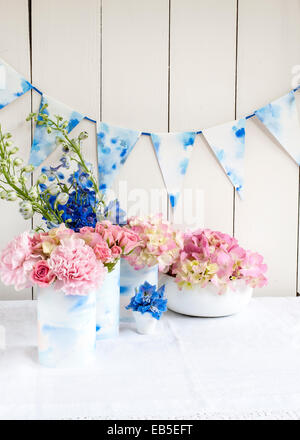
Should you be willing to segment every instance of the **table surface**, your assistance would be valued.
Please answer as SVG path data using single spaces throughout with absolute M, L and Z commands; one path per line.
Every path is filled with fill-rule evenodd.
M 97 342 L 97 361 L 95 365 L 83 370 L 48 369 L 40 366 L 37 360 L 36 301 L 0 301 L 0 324 L 6 328 L 6 350 L 0 350 L 0 419 L 50 419 L 54 418 L 121 419 L 261 419 L 300 418 L 300 298 L 254 298 L 247 309 L 237 315 L 224 318 L 194 318 L 168 312 L 159 323 L 158 332 L 154 335 L 143 336 L 136 333 L 132 324 L 121 327 L 119 338 Z

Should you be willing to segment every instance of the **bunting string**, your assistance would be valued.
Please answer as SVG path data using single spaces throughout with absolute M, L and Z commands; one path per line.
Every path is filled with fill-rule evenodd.
M 300 130 L 299 117 L 296 104 L 295 93 L 300 89 L 300 85 L 293 89 L 289 93 L 248 115 L 237 120 L 202 130 L 172 133 L 156 133 L 140 131 L 112 126 L 103 122 L 100 122 L 80 113 L 48 96 L 28 81 L 4 61 L 0 60 L 0 109 L 9 104 L 30 90 L 34 91 L 41 95 L 40 112 L 46 113 L 50 116 L 61 115 L 66 123 L 66 131 L 70 132 L 84 119 L 96 124 L 97 132 L 97 149 L 99 184 L 100 189 L 105 193 L 112 185 L 118 173 L 132 151 L 141 135 L 150 136 L 154 150 L 170 200 L 171 208 L 176 209 L 178 200 L 193 150 L 196 135 L 202 134 L 238 194 L 242 197 L 244 189 L 244 172 L 246 121 L 254 117 L 258 119 L 298 165 L 300 165 Z M 42 125 L 36 124 L 29 162 L 38 168 L 56 148 L 55 133 L 47 133 Z

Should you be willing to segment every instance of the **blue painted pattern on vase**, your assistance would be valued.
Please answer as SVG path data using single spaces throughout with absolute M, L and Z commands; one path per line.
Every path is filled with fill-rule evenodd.
M 83 367 L 90 364 L 95 358 L 96 335 L 95 331 L 96 321 L 96 296 L 94 291 L 87 295 L 65 295 L 62 291 L 56 290 L 52 287 L 38 289 L 38 300 L 37 304 L 38 318 L 38 338 L 39 360 L 42 365 L 47 367 L 64 368 L 74 368 Z
M 132 311 L 125 308 L 130 302 L 131 297 L 135 296 L 135 289 L 146 282 L 146 281 L 152 285 L 158 286 L 158 265 L 153 266 L 144 268 L 139 270 L 135 270 L 125 259 L 121 259 L 120 291 L 120 322 L 134 322 L 134 317 Z
M 106 274 L 103 284 L 96 294 L 96 299 L 97 303 L 96 308 L 96 331 L 97 339 L 105 339 L 118 336 L 119 332 L 119 320 L 120 298 L 120 261 L 119 261 L 112 272 Z

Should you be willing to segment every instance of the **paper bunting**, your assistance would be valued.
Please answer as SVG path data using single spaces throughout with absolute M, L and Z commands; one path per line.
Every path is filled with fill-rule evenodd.
M 111 187 L 116 176 L 127 159 L 140 136 L 141 132 L 112 126 L 102 122 L 97 125 L 98 162 L 99 182 L 99 188 L 104 192 Z
M 59 133 L 54 130 L 49 134 L 44 126 L 36 125 L 29 163 L 37 167 L 56 149 L 56 138 Z M 47 114 L 51 118 L 55 119 L 54 115 L 58 115 L 62 116 L 64 120 L 68 121 L 68 125 L 66 129 L 68 133 L 72 131 L 84 117 L 83 115 L 73 110 L 69 107 L 44 94 L 41 99 L 40 112 L 42 107 L 47 103 L 48 107 L 43 110 L 42 113 Z
M 230 180 L 240 196 L 242 197 L 244 182 L 244 165 L 245 143 L 245 134 L 246 118 L 241 119 L 218 126 L 203 130 L 203 134 Z
M 300 130 L 298 114 L 294 92 L 292 90 L 290 93 L 276 100 L 264 107 L 256 111 L 255 114 L 258 118 L 265 126 L 269 131 L 296 162 L 299 166 L 300 162 Z
M 169 195 L 171 206 L 175 208 L 178 200 L 184 177 L 186 173 L 193 147 L 196 133 L 192 132 L 184 132 L 180 133 L 167 133 L 151 134 L 152 141 L 167 190 Z
M 0 109 L 4 108 L 7 105 L 30 90 L 32 88 L 31 84 L 27 81 L 17 72 L 11 67 L 7 64 L 4 61 L 0 60 Z

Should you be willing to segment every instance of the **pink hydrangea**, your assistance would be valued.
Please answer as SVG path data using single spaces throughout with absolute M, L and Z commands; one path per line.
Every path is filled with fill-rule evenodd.
M 247 251 L 240 247 L 236 239 L 226 234 L 216 231 L 212 231 L 208 229 L 201 229 L 194 232 L 189 232 L 184 235 L 184 244 L 183 248 L 180 252 L 179 258 L 174 263 L 170 271 L 175 276 L 179 287 L 191 287 L 196 284 L 204 287 L 210 282 L 219 288 L 220 293 L 224 292 L 233 280 L 242 280 L 253 287 L 262 287 L 268 283 L 265 274 L 267 267 L 263 262 L 263 258 L 261 255 Z
M 102 284 L 106 273 L 106 269 L 101 261 L 97 259 L 93 249 L 85 243 L 85 241 L 72 235 L 67 238 L 64 238 L 58 246 L 52 252 L 48 262 L 50 268 L 57 279 L 55 285 L 57 289 L 62 289 L 66 295 L 85 295 L 94 289 L 99 288 Z
M 150 216 L 145 218 L 135 217 L 130 218 L 128 222 L 128 226 L 134 233 L 138 234 L 140 238 L 140 242 L 136 248 L 126 258 L 129 263 L 136 269 L 140 269 L 147 266 L 149 267 L 158 264 L 160 272 L 168 272 L 170 267 L 178 257 L 183 245 L 183 236 L 181 232 L 174 229 L 169 222 L 163 220 L 161 214 Z
M 21 290 L 32 285 L 30 278 L 30 274 L 34 265 L 39 257 L 39 255 L 33 255 L 33 240 L 29 233 L 24 232 L 13 239 L 2 252 L 0 258 L 0 274 L 2 282 L 6 285 L 13 285 L 17 291 Z

